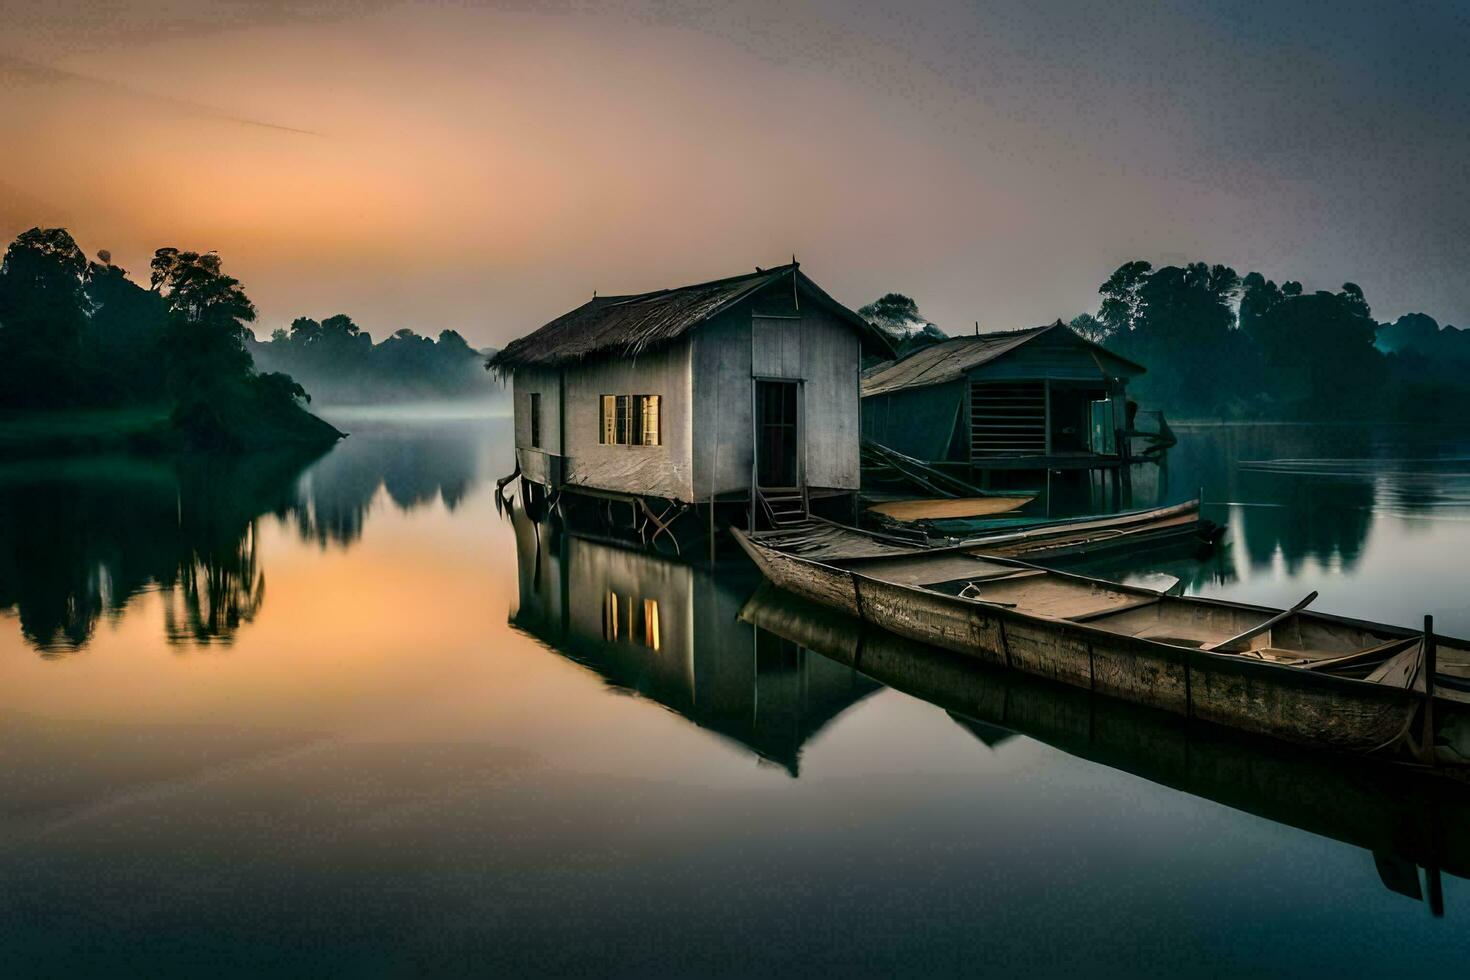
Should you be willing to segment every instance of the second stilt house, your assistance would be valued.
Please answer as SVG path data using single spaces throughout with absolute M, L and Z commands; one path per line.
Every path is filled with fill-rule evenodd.
M 991 471 L 1080 470 L 1117 468 L 1128 464 L 1126 383 L 1146 369 L 1088 341 L 1060 322 L 1048 326 L 956 337 L 868 369 L 862 380 L 863 437 L 917 459 L 963 469 L 976 482 L 986 482 Z
M 697 514 L 700 527 L 754 520 L 759 525 L 800 519 L 811 507 L 856 494 L 860 476 L 860 370 L 863 353 L 893 356 L 881 332 L 824 292 L 795 263 L 704 283 L 630 295 L 596 297 L 503 348 L 487 366 L 513 382 L 516 459 L 523 479 L 546 495 L 569 493 L 608 502 L 602 511 L 615 521 L 614 506 L 646 540 Z

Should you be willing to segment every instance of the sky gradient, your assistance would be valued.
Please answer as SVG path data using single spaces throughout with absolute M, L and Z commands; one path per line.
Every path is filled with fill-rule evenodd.
M 816 281 L 852 307 L 897 289 L 949 332 L 1027 326 L 1097 308 L 1096 285 L 1124 260 L 1222 262 L 1322 289 L 1358 281 L 1381 320 L 1414 310 L 1470 326 L 1470 8 L 1456 4 L 1178 3 L 1162 5 L 983 3 L 440 3 L 13 2 L 0 2 L 0 236 L 36 225 L 66 225 L 89 253 L 104 248 L 141 279 L 156 246 L 218 250 L 260 308 L 259 334 L 299 316 L 347 312 L 379 338 L 400 327 L 459 330 L 475 345 L 502 344 L 600 292 L 631 292 L 728 275 L 798 257 Z

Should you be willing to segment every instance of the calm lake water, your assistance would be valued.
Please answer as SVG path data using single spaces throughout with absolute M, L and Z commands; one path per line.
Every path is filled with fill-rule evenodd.
M 747 566 L 713 572 L 556 533 L 497 513 L 493 479 L 511 468 L 508 419 L 333 417 L 353 436 L 322 458 L 178 464 L 122 458 L 0 465 L 0 975 L 384 975 L 511 972 L 686 975 L 949 972 L 1044 975 L 1464 975 L 1470 953 L 1470 808 L 1397 774 L 1367 774 L 1277 746 L 1246 742 L 877 639 L 852 669 L 853 628 L 771 594 Z M 1139 477 L 1137 503 L 1204 497 L 1230 536 L 1215 556 L 1099 567 L 1110 575 L 1171 572 L 1193 592 L 1284 605 L 1317 588 L 1319 609 L 1413 626 L 1430 612 L 1443 632 L 1470 636 L 1470 432 L 1271 426 L 1185 428 L 1165 467 Z M 1438 876 L 1445 913 L 1435 918 L 1426 895 Z

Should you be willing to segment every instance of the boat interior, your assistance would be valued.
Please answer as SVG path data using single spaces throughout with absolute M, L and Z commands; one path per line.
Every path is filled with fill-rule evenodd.
M 916 587 L 997 606 L 1032 616 L 1083 624 L 1106 631 L 1172 645 L 1234 655 L 1309 670 L 1401 686 L 1415 684 L 1422 636 L 1413 630 L 1367 626 L 1304 610 L 1316 593 L 1289 610 L 1269 610 L 1180 596 L 956 551 L 948 554 L 876 557 L 835 563 L 865 576 L 903 586 Z M 1470 649 L 1448 638 L 1436 638 L 1439 664 L 1435 679 L 1446 681 L 1446 696 L 1470 701 Z M 1464 695 L 1452 694 L 1458 680 L 1463 680 Z

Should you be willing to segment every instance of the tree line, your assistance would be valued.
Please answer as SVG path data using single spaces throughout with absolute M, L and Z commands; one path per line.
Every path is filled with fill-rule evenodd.
M 1362 289 L 1352 281 L 1337 289 L 1308 292 L 1299 281 L 1274 282 L 1256 271 L 1242 276 L 1229 266 L 1201 262 L 1156 268 L 1146 261 L 1125 262 L 1098 288 L 1102 298 L 1097 313 L 1080 314 L 1070 324 L 1079 334 L 1145 366 L 1148 372 L 1130 385 L 1130 395 L 1179 416 L 1285 420 L 1446 420 L 1470 405 L 1470 385 L 1461 380 L 1464 371 L 1447 370 L 1435 361 L 1440 347 L 1464 336 L 1453 328 L 1446 332 L 1424 314 L 1410 314 L 1389 325 L 1376 321 Z M 1461 356 L 1470 363 L 1470 342 L 1460 342 Z
M 432 397 L 490 397 L 499 393 L 499 386 L 481 369 L 486 353 L 474 350 L 456 330 L 441 330 L 436 341 L 404 327 L 375 345 L 370 334 L 359 327 L 347 314 L 336 314 L 320 321 L 306 317 L 295 318 L 288 328 L 274 329 L 268 342 L 257 342 L 251 336 L 248 346 L 256 363 L 263 369 L 289 372 L 319 399 L 336 404 L 377 402 Z
M 1074 317 L 1069 325 L 1083 337 L 1147 367 L 1147 373 L 1130 383 L 1130 397 L 1182 417 L 1233 419 L 1389 421 L 1446 421 L 1470 410 L 1470 331 L 1443 326 L 1425 313 L 1409 313 L 1392 322 L 1378 323 L 1360 285 L 1347 281 L 1337 290 L 1308 292 L 1300 281 L 1276 282 L 1255 271 L 1242 276 L 1229 266 L 1201 262 L 1156 268 L 1145 260 L 1125 262 L 1099 286 L 1099 310 Z M 917 303 L 906 295 L 890 292 L 857 312 L 887 336 L 899 357 L 948 338 L 943 331 L 920 314 Z
M 225 273 L 220 255 L 162 247 L 153 254 L 146 284 L 136 281 L 103 250 L 90 261 L 66 228 L 35 228 L 23 232 L 9 244 L 0 263 L 0 413 L 49 414 L 65 411 L 158 408 L 167 413 L 168 430 L 147 433 L 146 446 L 238 450 L 294 444 L 328 444 L 342 434 L 307 411 L 313 393 L 333 401 L 378 401 L 409 397 L 487 394 L 496 389 L 478 368 L 483 356 L 453 331 L 443 331 L 435 341 L 405 328 L 378 345 L 347 316 L 338 314 L 320 322 L 302 317 L 261 344 L 249 326 L 258 315 L 241 282 Z

